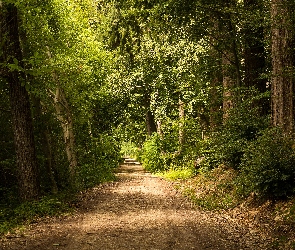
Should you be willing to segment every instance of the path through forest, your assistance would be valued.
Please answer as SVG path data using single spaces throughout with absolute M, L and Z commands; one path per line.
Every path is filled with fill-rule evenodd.
M 246 229 L 218 214 L 197 210 L 180 194 L 173 188 L 171 183 L 144 171 L 140 165 L 127 159 L 117 172 L 118 181 L 102 185 L 89 191 L 84 195 L 78 210 L 73 216 L 45 220 L 31 225 L 29 229 L 25 230 L 24 235 L 17 237 L 9 237 L 0 242 L 0 250 L 23 250 L 53 250 L 57 249 L 70 250 L 109 250 L 114 249 L 119 250 L 124 249 L 129 250 L 133 249 L 148 250 L 165 249 L 169 250 L 210 249 L 232 249 L 236 250 L 243 249 L 265 249 L 263 239 L 254 237 L 250 238 Z

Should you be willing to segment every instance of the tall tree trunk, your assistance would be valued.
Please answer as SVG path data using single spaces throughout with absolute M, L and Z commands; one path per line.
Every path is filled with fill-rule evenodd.
M 159 120 L 157 120 L 157 132 L 160 138 L 163 139 L 164 139 L 164 135 L 162 127 L 162 122 L 159 118 Z
M 56 85 L 56 89 L 55 93 L 51 92 L 53 97 L 54 105 L 56 112 L 57 119 L 59 120 L 62 128 L 67 158 L 69 163 L 69 167 L 70 181 L 71 185 L 74 186 L 77 164 L 78 166 L 75 145 L 75 141 L 73 121 L 70 106 L 68 102 L 63 88 L 62 87 L 57 74 L 54 70 L 52 74 L 53 79 Z M 47 53 L 50 60 L 52 57 L 49 48 L 48 49 Z
M 52 193 L 57 193 L 58 189 L 56 181 L 54 177 L 54 169 L 52 147 L 50 133 L 46 124 L 47 121 L 44 120 L 44 113 L 42 110 L 43 107 L 41 103 L 41 99 L 34 94 L 31 94 L 30 96 L 32 104 L 33 121 L 34 127 L 36 131 L 40 137 L 40 143 L 42 147 L 42 152 L 46 160 L 45 163 L 45 169 L 46 173 L 42 173 L 42 177 L 46 176 L 50 182 L 50 186 Z M 32 48 L 28 42 L 26 30 L 20 29 L 19 35 L 22 47 L 22 53 L 24 58 L 29 58 L 34 55 L 34 48 Z M 27 75 L 27 80 L 32 83 L 35 81 L 34 76 L 30 75 Z M 24 68 L 29 70 L 32 65 L 28 62 L 24 64 Z M 22 23 L 19 24 L 22 25 Z
M 38 170 L 36 158 L 31 111 L 29 96 L 25 86 L 25 79 L 26 77 L 22 70 L 10 70 L 6 68 L 5 73 L 5 77 L 9 85 L 10 101 L 13 122 L 14 136 L 16 155 L 18 168 L 19 190 L 21 200 L 25 201 L 37 199 L 40 193 Z M 22 57 L 22 53 L 19 40 L 19 25 L 17 12 L 17 8 L 12 4 L 7 4 L 0 2 L 1 20 L 1 42 L 4 62 L 8 64 L 17 64 L 23 68 Z
M 261 16 L 260 19 L 254 21 L 249 19 L 244 29 L 245 41 L 244 61 L 245 69 L 245 83 L 246 87 L 256 87 L 259 93 L 263 93 L 267 90 L 266 85 L 267 80 L 261 78 L 262 73 L 265 73 L 265 67 L 266 65 L 264 53 L 264 42 L 263 44 L 264 36 L 263 21 L 264 16 Z M 244 0 L 245 10 L 250 13 L 255 13 L 259 10 L 262 11 L 263 7 L 260 0 Z M 259 107 L 261 116 L 268 113 L 270 109 L 270 102 L 266 99 L 262 99 L 253 103 L 255 107 Z M 257 22 L 261 24 L 262 25 L 257 25 Z
M 47 175 L 49 179 L 52 193 L 57 193 L 58 189 L 56 181 L 54 175 L 54 165 L 52 149 L 51 138 L 50 133 L 46 124 L 43 117 L 44 116 L 44 112 L 42 112 L 42 105 L 40 100 L 38 97 L 32 96 L 31 98 L 33 103 L 34 109 L 34 121 L 35 119 L 37 124 L 39 135 L 40 133 L 41 140 L 40 142 L 42 146 L 42 150 L 44 155 L 46 159 L 46 163 L 45 161 Z M 36 124 L 35 127 L 36 129 Z
M 150 98 L 147 93 L 146 95 L 145 93 L 144 107 L 145 105 L 146 113 L 146 124 L 147 132 L 148 136 L 150 136 L 155 132 L 157 132 L 157 127 L 155 122 L 155 118 L 153 114 L 150 109 Z
M 67 158 L 69 163 L 70 182 L 73 187 L 74 185 L 77 165 L 77 160 L 75 148 L 75 140 L 73 128 L 73 122 L 71 113 L 70 108 L 68 103 L 63 89 L 58 85 L 56 89 L 56 91 L 54 95 L 54 105 L 56 112 L 57 119 L 59 120 L 62 128 Z
M 222 83 L 222 75 L 220 71 L 219 72 L 220 66 L 221 65 L 218 65 L 212 75 L 212 79 L 210 82 L 210 87 L 211 85 L 210 92 L 210 113 L 209 122 L 210 130 L 213 130 L 217 128 L 222 122 L 220 107 L 223 105 L 220 95 L 218 91 Z
M 225 123 L 228 118 L 230 110 L 234 107 L 240 102 L 240 98 L 239 89 L 241 86 L 241 80 L 240 63 L 238 53 L 236 38 L 236 29 L 233 24 L 231 15 L 229 13 L 225 13 L 222 17 L 222 24 L 223 28 L 222 32 L 222 39 L 227 43 L 223 45 L 222 62 L 223 84 L 223 120 Z M 224 4 L 225 7 L 228 8 L 234 7 L 235 2 L 231 0 L 227 0 Z M 234 89 L 238 88 L 238 90 Z
M 150 136 L 155 132 L 157 132 L 157 128 L 155 122 L 154 116 L 150 110 L 147 110 L 146 113 L 146 124 L 148 135 Z
M 235 107 L 235 96 L 234 89 L 236 86 L 236 81 L 234 75 L 232 63 L 232 52 L 230 51 L 225 51 L 222 57 L 223 77 L 223 121 L 225 122 L 228 118 L 230 110 Z
M 179 104 L 178 102 L 179 108 L 179 152 L 181 152 L 182 151 L 185 140 L 184 121 L 185 123 L 185 112 L 184 105 L 185 105 L 181 98 L 179 98 Z
M 220 36 L 221 29 L 221 25 L 220 21 L 216 18 L 212 17 L 211 19 L 212 27 L 210 33 L 211 33 L 210 40 L 210 44 L 211 48 L 209 50 L 209 55 L 211 60 L 210 67 L 211 71 L 210 72 L 211 79 L 210 84 L 210 108 L 209 125 L 211 130 L 216 129 L 222 122 L 222 118 L 221 116 L 222 112 L 221 108 L 223 104 L 222 99 L 218 90 L 222 87 L 223 78 L 222 71 L 222 53 L 218 49 L 221 43 L 220 39 L 216 39 Z
M 272 77 L 271 81 L 272 93 L 272 122 L 273 126 L 278 126 L 282 127 L 284 133 L 286 134 L 294 131 L 294 20 L 293 22 L 294 14 L 294 3 L 287 0 L 271 0 L 271 13 L 272 25 L 271 29 L 272 33 Z

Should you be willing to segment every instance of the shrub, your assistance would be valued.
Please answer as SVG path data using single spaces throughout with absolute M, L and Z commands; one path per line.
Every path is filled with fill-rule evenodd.
M 154 133 L 150 138 L 145 141 L 142 152 L 141 157 L 140 157 L 144 168 L 149 171 L 153 172 L 157 172 L 165 170 L 165 165 L 161 156 L 161 142 L 159 137 L 158 134 Z
M 81 161 L 83 163 L 79 166 L 78 173 L 78 186 L 83 189 L 92 187 L 100 183 L 114 179 L 113 170 L 118 166 L 121 159 L 120 153 L 120 149 L 117 142 L 111 136 L 105 135 L 101 135 L 100 138 L 92 138 L 92 140 L 88 145 L 87 143 L 88 150 L 82 149 Z
M 286 196 L 294 193 L 295 177 L 295 154 L 293 148 L 294 142 L 289 136 L 283 136 L 279 129 L 270 129 L 265 131 L 257 140 L 250 143 L 243 157 L 241 167 L 241 174 L 239 180 L 239 185 L 241 193 L 245 195 L 249 194 L 250 192 L 254 192 L 261 196 L 277 198 Z
M 175 168 L 170 168 L 170 169 L 160 174 L 159 176 L 161 176 L 167 179 L 172 180 L 185 180 L 191 178 L 195 175 L 194 170 L 193 168 L 185 167 L 187 168 L 181 167 L 173 167 Z
M 245 151 L 249 142 L 256 140 L 259 132 L 267 128 L 269 120 L 267 116 L 263 117 L 259 115 L 258 109 L 249 108 L 251 107 L 246 103 L 232 110 L 229 117 L 226 121 L 223 127 L 218 131 L 213 133 L 210 138 L 205 141 L 202 151 L 202 156 L 205 156 L 205 161 L 202 162 L 203 166 L 210 169 L 216 167 L 220 164 L 225 164 L 235 169 L 238 169 Z
M 16 229 L 21 226 L 42 217 L 59 215 L 68 213 L 72 211 L 70 204 L 73 198 L 73 195 L 68 193 L 60 193 L 54 196 L 46 196 L 37 201 L 26 202 L 19 204 L 4 204 L 0 206 L 0 236 L 5 233 L 12 230 Z

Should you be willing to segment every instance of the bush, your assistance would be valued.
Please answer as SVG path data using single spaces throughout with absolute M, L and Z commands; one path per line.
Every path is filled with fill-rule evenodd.
M 289 137 L 282 135 L 281 130 L 277 129 L 270 129 L 265 131 L 257 140 L 250 143 L 243 157 L 241 167 L 241 172 L 238 184 L 243 195 L 248 195 L 251 191 L 261 196 L 276 198 L 285 197 L 295 192 L 295 154 L 293 148 L 294 144 L 293 140 Z
M 193 168 L 185 167 L 173 167 L 168 170 L 158 175 L 160 176 L 170 180 L 185 180 L 193 177 L 194 175 L 195 177 L 195 173 Z
M 225 164 L 235 169 L 238 169 L 241 163 L 242 158 L 249 142 L 256 140 L 259 132 L 267 128 L 268 124 L 268 117 L 261 117 L 257 109 L 250 108 L 248 104 L 244 104 L 239 107 L 232 110 L 229 117 L 223 127 L 218 131 L 213 133 L 210 138 L 205 142 L 202 150 L 202 154 L 205 158 L 205 161 L 202 162 L 202 165 L 209 169 L 216 167 L 220 164 Z
M 159 137 L 158 134 L 154 133 L 150 138 L 146 140 L 143 146 L 142 154 L 141 154 L 140 158 L 145 169 L 152 172 L 157 172 L 165 170 L 165 165 L 161 156 L 161 142 Z
M 121 159 L 120 153 L 120 149 L 117 142 L 110 136 L 106 135 L 101 135 L 100 138 L 92 138 L 92 140 L 87 146 L 88 150 L 83 149 L 80 151 L 82 155 L 81 156 L 82 163 L 79 167 L 78 172 L 78 186 L 83 189 L 92 187 L 100 183 L 114 179 L 113 170 L 118 166 Z
M 49 216 L 54 216 L 68 213 L 72 211 L 72 209 L 70 205 L 73 199 L 73 195 L 68 193 L 60 193 L 54 196 L 46 196 L 37 201 L 26 202 L 19 204 L 8 204 L 0 206 L 0 236 L 3 234 L 15 229 L 23 225 L 31 222 L 39 218 Z

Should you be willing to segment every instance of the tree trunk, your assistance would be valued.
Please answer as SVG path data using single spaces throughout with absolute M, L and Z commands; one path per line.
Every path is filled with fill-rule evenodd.
M 157 128 L 155 122 L 154 116 L 150 110 L 147 110 L 146 113 L 146 124 L 148 135 L 149 136 L 150 136 L 155 132 L 157 132 Z
M 232 59 L 232 53 L 229 51 L 225 51 L 222 57 L 223 77 L 223 119 L 224 123 L 228 118 L 229 114 L 229 112 L 235 105 L 235 96 L 234 89 L 236 86 L 236 82 L 234 76 L 232 64 L 230 59 Z
M 221 32 L 221 37 L 227 44 L 223 44 L 222 63 L 223 85 L 223 120 L 225 123 L 228 118 L 230 110 L 236 106 L 240 102 L 240 98 L 239 89 L 241 86 L 241 80 L 240 63 L 239 59 L 237 46 L 236 41 L 236 29 L 232 23 L 231 16 L 229 13 L 225 13 L 222 17 L 222 23 L 223 29 Z M 228 8 L 233 7 L 236 2 L 229 0 L 224 2 L 224 7 Z
M 148 136 L 150 136 L 155 132 L 157 132 L 157 127 L 155 122 L 155 118 L 150 109 L 150 98 L 147 93 L 146 95 L 145 93 L 144 107 L 145 105 L 146 113 L 146 124 L 147 132 Z
M 72 186 L 74 186 L 76 170 L 78 164 L 77 161 L 75 146 L 75 142 L 74 129 L 71 111 L 70 107 L 63 89 L 60 83 L 57 73 L 53 70 L 52 75 L 53 79 L 56 85 L 56 89 L 55 93 L 51 92 L 53 96 L 54 105 L 56 112 L 57 119 L 59 120 L 63 131 L 63 135 L 65 144 L 66 153 L 69 164 L 69 172 L 70 182 Z M 47 53 L 50 60 L 52 57 L 49 48 L 48 49 Z
M 184 102 L 179 97 L 179 104 L 178 102 L 179 108 L 179 152 L 181 152 L 185 141 L 185 133 L 184 129 L 185 115 Z
M 221 86 L 222 82 L 222 76 L 221 71 L 220 73 L 218 69 L 212 74 L 212 79 L 210 82 L 210 87 L 211 85 L 210 92 L 210 113 L 209 122 L 210 130 L 213 131 L 222 123 L 221 110 L 220 108 L 223 104 L 221 100 L 220 94 L 218 92 L 218 88 Z M 220 68 L 218 65 L 216 68 Z
M 294 57 L 294 24 L 293 20 L 294 16 L 294 4 L 286 0 L 271 0 L 271 15 L 272 25 L 271 29 L 272 33 L 272 77 L 271 81 L 272 93 L 272 125 L 282 127 L 284 133 L 286 134 L 294 131 Z
M 74 186 L 76 170 L 77 166 L 77 160 L 75 148 L 75 140 L 73 128 L 73 123 L 70 108 L 65 96 L 65 94 L 63 90 L 60 86 L 57 86 L 56 91 L 54 95 L 54 105 L 56 112 L 57 119 L 59 120 L 62 128 L 67 158 L 69 163 L 69 179 L 72 186 Z
M 5 68 L 4 71 L 5 77 L 9 85 L 10 101 L 13 125 L 15 146 L 18 169 L 19 191 L 21 200 L 24 201 L 38 199 L 40 192 L 38 170 L 36 158 L 31 111 L 29 96 L 25 86 L 25 79 L 26 77 L 22 70 L 16 69 L 13 70 Z M 12 4 L 3 4 L 0 1 L 1 15 L 1 40 L 4 62 L 8 64 L 18 64 L 18 66 L 23 68 L 22 57 L 22 53 L 19 40 L 19 25 L 17 12 L 17 8 Z
M 248 21 L 244 30 L 245 42 L 244 62 L 245 68 L 245 86 L 249 88 L 254 87 L 260 92 L 258 93 L 263 93 L 267 90 L 266 85 L 267 80 L 261 78 L 262 73 L 265 73 L 265 67 L 264 44 L 263 42 L 264 38 L 263 19 L 263 15 L 258 20 L 256 19 L 254 24 L 253 20 L 248 20 Z M 250 13 L 254 12 L 255 13 L 259 10 L 263 10 L 263 6 L 261 5 L 259 0 L 244 0 L 245 10 Z M 270 102 L 266 99 L 262 99 L 254 102 L 254 107 L 259 107 L 261 116 L 268 113 L 270 109 Z M 257 26 L 257 22 L 261 24 Z
M 164 135 L 162 127 L 162 121 L 161 120 L 157 120 L 157 132 L 159 136 L 162 140 L 164 139 Z
M 57 193 L 58 189 L 56 181 L 54 175 L 54 165 L 52 149 L 51 138 L 50 133 L 43 117 L 44 112 L 42 112 L 42 105 L 40 99 L 34 96 L 31 97 L 33 103 L 34 109 L 34 121 L 35 119 L 37 124 L 39 135 L 40 133 L 41 140 L 40 142 L 42 146 L 42 150 L 44 155 L 46 159 L 46 163 L 45 161 L 47 175 L 49 179 L 52 193 Z M 36 129 L 36 124 L 35 127 Z
M 211 47 L 209 50 L 209 55 L 211 60 L 210 65 L 210 70 L 211 68 L 210 74 L 211 78 L 210 83 L 210 107 L 209 126 L 212 131 L 218 127 L 222 122 L 222 112 L 221 108 L 223 104 L 222 101 L 222 96 L 220 95 L 220 91 L 218 91 L 222 86 L 223 79 L 222 70 L 222 53 L 218 49 L 221 43 L 220 39 L 215 39 L 220 36 L 221 29 L 221 25 L 220 20 L 214 17 L 211 18 L 212 27 L 210 31 L 211 34 L 210 39 L 210 43 Z

